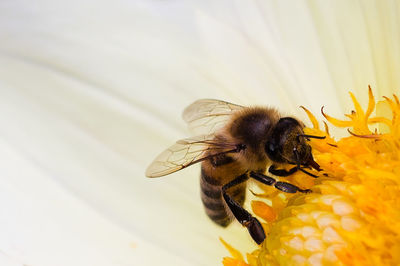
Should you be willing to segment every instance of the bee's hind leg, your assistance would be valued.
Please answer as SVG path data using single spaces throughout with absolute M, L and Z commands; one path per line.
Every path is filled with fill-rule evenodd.
M 248 177 L 246 173 L 225 184 L 222 188 L 222 194 L 225 201 L 232 213 L 239 222 L 248 229 L 249 232 L 254 241 L 258 244 L 260 244 L 266 239 L 265 233 L 262 226 L 260 222 L 247 211 L 227 193 L 227 190 L 232 187 L 247 181 Z
M 308 193 L 313 192 L 309 189 L 302 189 L 292 184 L 285 182 L 277 181 L 273 178 L 259 173 L 251 172 L 250 173 L 250 177 L 262 183 L 270 186 L 274 186 L 278 189 L 284 192 L 290 193 L 294 193 L 299 192 Z

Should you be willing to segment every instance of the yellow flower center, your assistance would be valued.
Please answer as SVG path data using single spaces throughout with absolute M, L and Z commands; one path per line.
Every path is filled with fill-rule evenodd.
M 256 195 L 261 199 L 252 202 L 252 210 L 263 222 L 268 237 L 259 248 L 246 256 L 247 261 L 234 249 L 226 243 L 223 244 L 230 249 L 233 258 L 224 258 L 223 262 L 225 266 L 242 265 L 258 266 L 263 265 L 400 265 L 400 101 L 395 95 L 392 99 L 386 97 L 378 103 L 377 113 L 389 106 L 391 115 L 370 117 L 376 108 L 375 101 L 371 89 L 369 89 L 369 103 L 365 112 L 352 93 L 351 95 L 355 110 L 346 116 L 350 120 L 340 120 L 323 113 L 326 119 L 336 127 L 349 127 L 350 136 L 336 141 L 329 134 L 328 125 L 322 131 L 316 118 L 304 107 L 314 128 L 305 128 L 305 134 L 328 136 L 323 140 L 310 140 L 314 157 L 323 170 L 316 179 L 300 172 L 288 177 L 287 181 L 302 188 L 312 188 L 313 194 L 289 194 L 280 192 L 270 187 L 259 185 L 264 193 Z M 385 133 L 378 134 L 374 126 L 383 126 L 387 129 Z M 268 199 L 270 204 L 265 203 L 262 199 Z

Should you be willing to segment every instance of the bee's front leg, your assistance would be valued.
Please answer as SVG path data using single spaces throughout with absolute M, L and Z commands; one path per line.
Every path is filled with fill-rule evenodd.
M 277 169 L 275 165 L 271 165 L 268 170 L 268 172 L 272 174 L 277 176 L 286 177 L 291 175 L 295 173 L 298 169 L 298 167 L 296 166 L 288 170 L 282 169 Z
M 284 192 L 291 193 L 301 192 L 304 193 L 308 193 L 313 192 L 309 189 L 302 189 L 292 184 L 285 182 L 277 181 L 273 178 L 260 173 L 250 172 L 250 177 L 262 183 L 270 186 L 274 186 L 278 189 Z

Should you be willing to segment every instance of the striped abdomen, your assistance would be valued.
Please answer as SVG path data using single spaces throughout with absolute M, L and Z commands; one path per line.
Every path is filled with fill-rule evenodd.
M 207 163 L 203 163 L 201 173 L 200 183 L 201 189 L 201 197 L 206 213 L 209 217 L 213 221 L 218 224 L 225 227 L 232 221 L 233 217 L 222 196 L 222 186 L 226 184 L 220 181 L 221 180 L 212 176 L 208 173 L 207 168 L 209 169 Z M 243 205 L 245 198 L 246 187 L 246 183 L 243 183 L 232 188 L 228 190 L 229 195 L 233 197 L 240 205 Z M 234 179 L 236 176 L 231 178 Z

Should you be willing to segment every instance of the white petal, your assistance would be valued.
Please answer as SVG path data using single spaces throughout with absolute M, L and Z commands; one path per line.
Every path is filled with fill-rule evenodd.
M 137 234 L 133 234 L 105 218 L 83 201 L 69 192 L 58 182 L 50 177 L 46 168 L 21 154 L 19 149 L 13 148 L 1 138 L 0 142 L 2 167 L 1 168 L 2 176 L 0 188 L 0 203 L 3 214 L 0 219 L 2 235 L 0 242 L 0 248 L 6 258 L 16 263 L 27 265 L 125 265 L 135 263 L 148 263 L 152 265 L 162 264 L 166 261 L 179 265 L 186 265 L 190 262 L 184 260 L 179 254 L 175 255 L 149 241 Z

